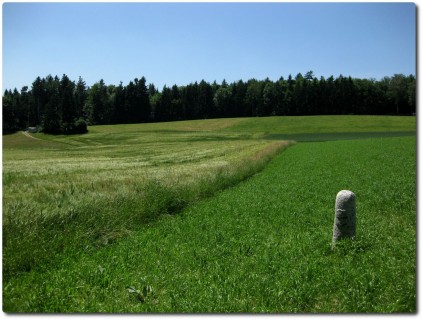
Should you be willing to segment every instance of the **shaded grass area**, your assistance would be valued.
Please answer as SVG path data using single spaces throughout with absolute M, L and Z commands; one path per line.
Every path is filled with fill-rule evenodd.
M 214 197 L 189 207 L 176 216 L 162 215 L 155 225 L 133 233 L 113 245 L 87 252 L 80 252 L 78 257 L 64 256 L 59 268 L 42 272 L 33 271 L 6 281 L 4 285 L 4 311 L 63 312 L 334 312 L 416 312 L 416 141 L 414 137 L 391 138 L 296 144 L 277 157 L 259 174 L 238 185 L 219 193 Z M 335 194 L 342 189 L 351 189 L 357 194 L 357 236 L 354 241 L 346 240 L 340 243 L 335 251 L 330 250 Z

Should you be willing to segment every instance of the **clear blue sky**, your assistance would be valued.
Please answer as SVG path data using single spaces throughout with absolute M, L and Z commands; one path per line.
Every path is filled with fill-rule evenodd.
M 377 79 L 399 73 L 416 75 L 416 5 L 411 3 L 59 3 L 4 3 L 3 8 L 3 69 L 2 80 L 3 90 L 30 86 L 37 76 L 45 77 L 49 74 L 61 76 L 66 73 L 75 82 L 80 75 L 89 86 L 102 79 L 108 84 L 118 85 L 121 80 L 124 86 L 131 80 L 145 76 L 148 83 L 153 83 L 160 89 L 165 85 L 184 85 L 197 81 L 220 82 L 224 79 L 229 82 L 254 78 L 262 80 L 268 77 L 272 80 L 312 70 L 317 77 L 335 75 Z

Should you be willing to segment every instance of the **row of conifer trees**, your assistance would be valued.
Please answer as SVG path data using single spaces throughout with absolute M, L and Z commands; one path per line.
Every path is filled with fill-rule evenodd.
M 253 79 L 228 83 L 224 80 L 219 85 L 217 82 L 209 83 L 203 80 L 183 86 L 164 86 L 160 91 L 152 84 L 147 85 L 145 77 L 131 81 L 126 85 L 108 85 L 102 80 L 88 87 L 80 76 L 77 82 L 70 80 L 65 74 L 61 78 L 50 76 L 43 78 L 37 77 L 30 88 L 26 86 L 20 90 L 5 90 L 3 97 L 3 133 L 10 133 L 30 127 L 36 127 L 42 132 L 56 134 L 87 133 L 87 125 L 173 121 L 212 118 L 299 115 L 366 114 L 381 115 L 385 114 L 408 115 L 416 112 L 416 80 L 413 75 L 407 76 L 399 74 L 379 80 L 371 79 L 360 79 L 342 76 L 317 79 L 310 70 L 303 76 L 300 72 L 296 77 L 281 78 L 276 81 Z

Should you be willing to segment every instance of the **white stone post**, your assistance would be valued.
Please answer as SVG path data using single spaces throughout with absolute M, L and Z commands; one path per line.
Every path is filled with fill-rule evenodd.
M 342 190 L 338 192 L 336 198 L 335 211 L 335 215 L 333 229 L 333 233 L 332 246 L 337 241 L 344 238 L 351 238 L 355 237 L 356 221 L 356 216 L 355 195 L 352 191 L 346 190 Z

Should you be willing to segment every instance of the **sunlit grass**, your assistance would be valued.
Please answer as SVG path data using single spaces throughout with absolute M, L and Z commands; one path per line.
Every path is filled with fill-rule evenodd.
M 264 132 L 268 134 L 283 134 L 287 135 L 302 134 L 356 133 L 383 132 L 415 132 L 416 128 L 416 117 L 372 116 L 335 116 L 294 116 L 274 117 L 252 118 L 247 118 L 243 121 L 238 122 L 226 129 L 240 132 L 244 131 L 251 132 Z
M 223 312 L 310 313 L 369 313 L 416 312 L 416 231 L 415 138 L 397 138 L 296 144 L 272 161 L 263 172 L 251 179 L 186 209 L 176 216 L 165 215 L 154 225 L 123 238 L 112 246 L 103 246 L 95 250 L 82 250 L 76 260 L 64 255 L 59 267 L 41 272 L 30 272 L 6 281 L 4 290 L 7 294 L 6 310 L 42 312 L 124 312 L 219 313 Z M 341 189 L 351 189 L 357 194 L 357 235 L 354 241 L 346 240 L 338 244 L 335 251 L 331 250 L 334 196 Z
M 114 126 L 105 131 L 100 127 L 95 128 L 93 133 L 73 137 L 36 134 L 37 140 L 28 138 L 21 133 L 4 137 L 3 170 L 3 220 L 4 276 L 8 276 L 55 263 L 55 257 L 70 249 L 107 243 L 154 220 L 162 214 L 177 212 L 187 205 L 244 179 L 258 170 L 276 153 L 286 147 L 288 143 L 254 139 L 248 134 L 193 132 L 141 132 L 143 126 L 137 125 L 138 131 L 124 130 L 125 126 Z
M 89 127 L 90 134 L 74 136 L 49 136 L 35 133 L 36 141 L 19 133 L 3 137 L 3 310 L 7 312 L 320 312 L 416 312 L 416 151 L 415 138 L 415 117 L 329 117 L 285 117 L 221 119 L 167 123 Z M 340 243 L 335 251 L 330 250 L 334 197 L 340 189 L 352 189 L 357 195 L 357 239 Z M 350 140 L 313 143 L 301 142 L 274 157 L 292 143 L 279 140 L 283 137 L 296 137 L 300 141 Z

